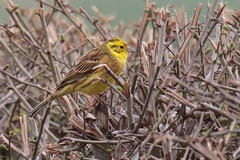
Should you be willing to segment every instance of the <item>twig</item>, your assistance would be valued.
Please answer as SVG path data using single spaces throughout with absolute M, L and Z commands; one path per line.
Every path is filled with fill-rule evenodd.
M 95 27 L 103 37 L 105 41 L 109 39 L 108 35 L 105 33 L 104 32 L 102 28 L 97 24 L 97 20 L 93 20 L 84 9 L 80 7 L 80 13 L 83 13 L 87 18 Z
M 10 87 L 14 92 L 21 100 L 24 104 L 29 110 L 32 110 L 32 107 L 31 106 L 27 101 L 18 90 L 13 84 L 11 80 L 7 75 L 6 78 L 6 79 L 8 83 L 10 86 Z
M 131 143 L 135 141 L 133 140 L 103 140 L 99 141 L 95 140 L 88 140 L 73 138 L 69 137 L 66 137 L 62 139 L 65 140 L 69 140 L 74 143 L 75 142 L 85 143 L 90 144 L 116 144 L 120 142 L 121 143 Z
M 35 159 L 37 155 L 37 152 L 39 145 L 42 133 L 43 133 L 43 129 L 44 129 L 45 122 L 49 113 L 50 108 L 51 104 L 51 100 L 50 100 L 44 114 L 43 120 L 42 120 L 39 132 L 35 145 L 33 153 L 32 160 L 36 160 Z
M 57 2 L 60 7 L 67 18 L 79 29 L 86 39 L 90 42 L 93 47 L 95 47 L 95 45 L 86 34 L 82 29 L 81 25 L 78 25 L 70 14 L 69 14 L 60 0 L 57 0 Z
M 10 55 L 16 63 L 21 71 L 30 79 L 32 79 L 32 77 L 27 70 L 23 67 L 21 63 L 16 56 L 13 55 L 13 51 L 9 48 L 1 37 L 0 38 L 0 42 L 6 51 L 7 51 L 8 55 Z
M 1 68 L 0 67 L 0 72 L 1 72 L 7 76 L 8 76 L 15 80 L 19 81 L 19 82 L 27 85 L 30 86 L 34 87 L 47 92 L 50 93 L 52 92 L 38 85 L 31 83 L 21 80 L 14 76 L 6 72 Z
M 22 145 L 23 143 L 24 152 L 28 157 L 30 154 L 28 139 L 27 124 L 27 120 L 26 116 L 21 117 L 19 118 L 20 122 L 21 129 L 22 135 L 22 143 L 23 141 Z
M 50 65 L 52 73 L 55 83 L 56 85 L 57 83 L 58 81 L 59 83 L 59 79 L 58 79 L 56 70 L 53 60 L 52 52 L 50 43 L 49 39 L 49 35 L 46 22 L 44 15 L 44 9 L 42 8 L 39 9 L 39 14 L 42 26 L 44 33 L 45 43 L 46 47 L 46 51 Z M 58 75 L 60 75 L 59 73 Z
M 157 66 L 157 67 L 152 83 L 151 83 L 147 97 L 145 101 L 145 103 L 139 118 L 139 120 L 136 126 L 135 127 L 133 132 L 136 133 L 138 130 L 141 124 L 145 113 L 148 107 L 149 101 L 153 91 L 153 88 L 155 84 L 155 82 L 158 76 L 158 74 L 160 70 L 160 66 Z
M 10 142 L 10 147 L 14 150 L 25 159 L 28 160 L 29 160 L 28 156 L 24 153 L 17 147 L 13 144 L 11 143 Z M 9 144 L 9 140 L 3 135 L 5 134 L 1 134 L 0 137 L 3 142 L 7 144 Z

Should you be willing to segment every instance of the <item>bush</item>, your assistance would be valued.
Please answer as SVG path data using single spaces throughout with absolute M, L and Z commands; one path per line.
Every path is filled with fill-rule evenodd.
M 161 158 L 170 159 L 239 159 L 239 114 L 240 108 L 239 91 L 239 68 L 240 64 L 239 39 L 240 14 L 227 8 L 224 3 L 216 1 L 208 7 L 204 21 L 200 22 L 199 17 L 201 13 L 202 5 L 198 5 L 191 19 L 187 19 L 184 13 L 170 6 L 159 8 L 153 3 L 147 3 L 141 23 L 120 24 L 111 29 L 112 16 L 105 16 L 97 12 L 97 18 L 92 18 L 83 8 L 77 9 L 70 4 L 61 1 L 51 4 L 40 2 L 39 10 L 35 11 L 22 9 L 11 3 L 7 9 L 12 21 L 7 24 L 1 24 L 0 51 L 1 60 L 0 77 L 0 86 L 1 153 L 3 157 L 33 159 L 37 157 L 41 159 L 78 159 L 83 158 L 112 159 L 157 159 Z M 105 93 L 92 98 L 80 93 L 73 93 L 53 101 L 50 113 L 46 111 L 32 118 L 25 117 L 28 112 L 50 94 L 60 81 L 74 64 L 76 57 L 84 54 L 89 50 L 99 45 L 111 37 L 119 37 L 124 39 L 135 52 L 129 54 L 128 61 L 125 71 L 118 80 L 115 86 Z

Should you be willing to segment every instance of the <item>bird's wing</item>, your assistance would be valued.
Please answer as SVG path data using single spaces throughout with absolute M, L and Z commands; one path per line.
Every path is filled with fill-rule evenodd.
M 77 60 L 77 64 L 67 73 L 65 77 L 57 87 L 56 89 L 58 89 L 66 85 L 74 82 L 85 77 L 86 76 L 94 72 L 96 69 L 93 68 L 98 65 L 99 65 L 99 59 L 100 59 L 104 56 L 104 52 L 99 48 L 95 48 L 91 50 L 90 50 L 87 54 Z

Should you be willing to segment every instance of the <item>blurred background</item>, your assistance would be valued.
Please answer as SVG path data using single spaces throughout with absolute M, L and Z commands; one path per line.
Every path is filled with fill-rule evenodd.
M 116 18 L 112 21 L 113 25 L 117 24 L 122 21 L 126 23 L 133 21 L 139 21 L 143 14 L 143 10 L 145 7 L 145 0 L 72 0 L 68 2 L 70 2 L 77 8 L 81 7 L 87 11 L 90 15 L 94 17 L 96 15 L 93 11 L 93 7 L 95 6 L 99 11 L 105 15 L 114 15 L 115 17 Z M 189 18 L 193 15 L 194 10 L 198 3 L 202 3 L 204 4 L 203 8 L 202 13 L 205 13 L 206 7 L 208 2 L 213 3 L 214 3 L 214 0 L 159 0 L 149 0 L 149 2 L 156 2 L 157 6 L 160 8 L 167 5 L 168 4 L 172 5 L 176 7 L 176 9 L 180 9 L 186 12 Z M 16 4 L 17 4 L 23 8 L 30 8 L 34 9 L 35 8 L 37 9 L 39 3 L 35 0 L 11 0 Z M 5 8 L 7 4 L 7 0 L 0 0 L 0 22 L 7 22 L 7 21 L 9 17 L 6 12 Z M 229 1 L 224 1 L 228 3 L 228 5 L 227 6 L 232 9 L 240 9 L 239 0 L 227 0 Z M 203 16 L 199 18 L 201 19 L 205 18 Z M 49 3 L 50 0 L 48 0 Z

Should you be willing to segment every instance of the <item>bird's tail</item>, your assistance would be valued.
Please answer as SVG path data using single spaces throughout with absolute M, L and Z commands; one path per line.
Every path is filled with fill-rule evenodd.
M 48 97 L 39 104 L 31 111 L 26 115 L 29 117 L 33 117 L 41 110 L 48 104 L 51 98 L 49 95 Z

